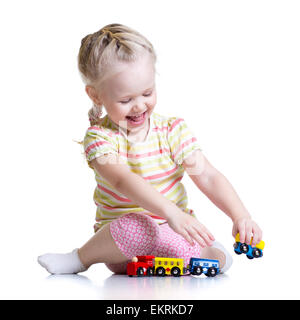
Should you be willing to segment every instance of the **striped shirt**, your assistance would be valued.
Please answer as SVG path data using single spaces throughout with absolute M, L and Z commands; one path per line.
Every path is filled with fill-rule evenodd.
M 150 118 L 150 125 L 147 137 L 143 142 L 132 142 L 128 139 L 124 130 L 109 119 L 107 114 L 102 120 L 100 125 L 95 125 L 88 128 L 85 135 L 83 142 L 86 160 L 91 168 L 90 161 L 104 154 L 116 154 L 128 165 L 131 171 L 142 177 L 164 196 L 173 202 L 186 213 L 193 214 L 193 211 L 187 208 L 187 196 L 185 188 L 181 182 L 184 173 L 184 169 L 181 163 L 195 150 L 200 148 L 195 137 L 183 119 L 175 117 L 165 117 L 153 112 Z M 107 180 L 106 180 L 94 170 L 97 184 L 94 193 L 94 201 L 97 207 L 96 214 L 96 223 L 94 226 L 95 232 L 105 224 L 125 214 L 133 212 L 138 213 L 143 213 L 149 215 L 159 223 L 165 222 L 164 219 L 142 208 L 112 187 Z

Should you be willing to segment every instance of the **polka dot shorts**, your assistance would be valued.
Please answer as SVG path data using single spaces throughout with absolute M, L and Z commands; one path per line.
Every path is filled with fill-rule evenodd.
M 196 243 L 192 246 L 180 235 L 171 229 L 167 223 L 158 225 L 153 218 L 150 217 L 143 214 L 132 213 L 121 217 L 115 220 L 110 223 L 110 231 L 113 238 L 121 252 L 131 261 L 132 257 L 146 255 L 153 255 L 157 257 L 163 257 L 180 258 L 184 259 L 184 265 L 187 266 L 191 257 L 199 257 L 200 255 L 201 247 Z M 119 274 L 126 274 L 127 262 L 119 264 L 105 264 L 112 272 Z

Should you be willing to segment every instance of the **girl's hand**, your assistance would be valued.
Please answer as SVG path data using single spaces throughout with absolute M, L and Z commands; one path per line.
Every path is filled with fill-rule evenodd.
M 232 234 L 235 237 L 238 232 L 240 236 L 240 242 L 243 243 L 250 244 L 251 239 L 253 236 L 252 246 L 254 246 L 259 243 L 262 239 L 262 231 L 258 225 L 250 218 L 240 218 L 233 221 L 233 225 Z
M 213 236 L 210 231 L 195 218 L 192 216 L 182 211 L 178 211 L 173 213 L 167 220 L 169 225 L 175 232 L 179 234 L 189 242 L 193 247 L 194 243 L 194 240 L 198 242 L 201 247 L 211 246 L 214 240 L 215 240 Z

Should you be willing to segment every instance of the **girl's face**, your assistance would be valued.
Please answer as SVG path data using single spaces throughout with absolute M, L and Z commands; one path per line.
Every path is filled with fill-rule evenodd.
M 155 75 L 154 63 L 150 55 L 144 55 L 137 60 L 137 61 L 125 63 L 119 63 L 114 69 L 113 75 L 104 81 L 101 92 L 101 100 L 110 119 L 119 126 L 126 129 L 132 133 L 143 132 L 149 128 L 149 118 L 155 106 L 156 102 Z

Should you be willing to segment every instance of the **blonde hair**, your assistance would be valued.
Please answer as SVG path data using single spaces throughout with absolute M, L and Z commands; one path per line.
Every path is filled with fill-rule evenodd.
M 136 61 L 138 57 L 147 52 L 152 56 L 154 65 L 156 61 L 156 55 L 152 44 L 142 35 L 136 31 L 126 26 L 119 24 L 109 24 L 98 31 L 88 35 L 82 39 L 78 57 L 78 67 L 82 78 L 85 84 L 88 85 L 97 86 L 101 91 L 101 84 L 107 76 L 109 71 L 116 62 L 129 62 Z M 94 104 L 88 113 L 91 126 L 100 123 L 102 112 L 102 107 Z

